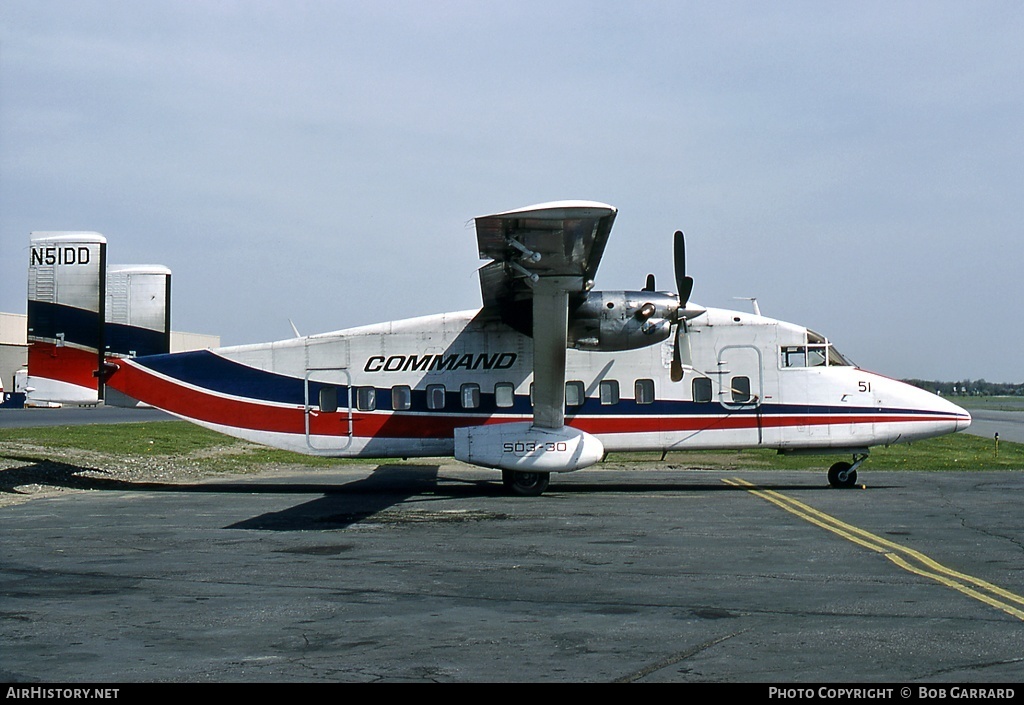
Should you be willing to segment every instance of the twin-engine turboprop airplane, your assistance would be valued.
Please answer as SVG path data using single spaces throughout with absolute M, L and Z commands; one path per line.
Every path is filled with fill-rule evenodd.
M 124 393 L 206 427 L 252 441 L 306 454 L 353 457 L 453 456 L 468 463 L 501 470 L 505 485 L 518 494 L 537 495 L 547 489 L 550 473 L 578 470 L 598 462 L 610 451 L 769 448 L 784 452 L 815 451 L 851 454 L 854 462 L 837 462 L 827 473 L 832 486 L 852 486 L 870 446 L 910 441 L 965 429 L 972 419 L 966 411 L 938 396 L 852 366 L 826 338 L 804 327 L 753 314 L 702 307 L 689 301 L 693 280 L 685 274 L 683 234 L 675 235 L 676 293 L 656 292 L 653 275 L 641 291 L 594 291 L 594 280 L 617 210 L 595 202 L 566 200 L 475 218 L 480 257 L 491 261 L 480 270 L 482 309 L 397 321 L 271 343 L 107 361 L 108 384 Z

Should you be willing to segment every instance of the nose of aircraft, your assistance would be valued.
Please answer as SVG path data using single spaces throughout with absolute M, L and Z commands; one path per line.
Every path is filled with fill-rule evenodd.
M 890 384 L 878 385 L 878 401 L 882 407 L 897 408 L 902 409 L 914 416 L 913 422 L 903 426 L 900 437 L 904 440 L 921 439 L 961 431 L 969 427 L 972 419 L 969 412 L 945 398 L 905 383 L 891 380 Z
M 929 392 L 923 392 L 924 396 L 918 397 L 921 408 L 956 423 L 953 431 L 963 431 L 971 425 L 972 417 L 968 411 L 956 404 L 945 398 Z
M 924 391 L 925 397 L 919 397 L 923 409 L 936 414 L 946 421 L 954 421 L 954 426 L 950 431 L 957 432 L 964 430 L 970 426 L 972 418 L 968 411 L 947 399 Z
M 972 424 L 972 418 L 969 412 L 962 408 L 954 404 L 957 415 L 957 420 L 956 431 L 961 431 L 966 429 Z

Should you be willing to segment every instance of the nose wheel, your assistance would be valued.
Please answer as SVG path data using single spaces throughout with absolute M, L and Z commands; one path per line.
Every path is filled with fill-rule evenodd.
M 868 457 L 867 453 L 854 455 L 854 463 L 844 462 L 837 462 L 830 467 L 827 474 L 828 481 L 831 486 L 837 488 L 851 488 L 856 486 L 857 482 L 857 469 Z

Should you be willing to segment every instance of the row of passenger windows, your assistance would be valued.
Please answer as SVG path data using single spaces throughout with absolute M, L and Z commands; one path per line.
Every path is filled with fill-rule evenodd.
M 353 391 L 353 406 L 361 411 L 372 411 L 377 409 L 377 390 L 373 387 L 356 387 Z M 481 403 L 481 386 L 472 382 L 459 386 L 459 406 L 463 409 L 477 409 Z M 447 403 L 448 390 L 444 384 L 432 384 L 425 387 L 426 408 L 433 410 L 444 409 Z M 405 385 L 398 385 L 391 388 L 391 409 L 398 411 L 409 410 L 412 406 L 412 387 Z M 494 404 L 499 408 L 511 408 L 515 402 L 515 386 L 511 383 L 496 383 L 494 387 Z M 599 398 L 602 405 L 618 404 L 620 397 L 618 380 L 604 380 L 599 383 Z M 584 382 L 572 381 L 566 383 L 566 405 L 572 407 L 582 405 L 586 399 Z M 338 387 L 323 387 L 320 392 L 319 406 L 323 412 L 336 412 L 339 408 Z M 649 404 L 654 402 L 654 380 L 642 379 L 635 382 L 635 403 Z
M 752 402 L 755 398 L 751 390 L 751 382 L 748 376 L 734 376 L 729 379 L 729 388 L 723 391 L 728 394 L 732 404 L 746 404 Z M 693 401 L 700 403 L 710 403 L 713 398 L 712 381 L 708 378 L 695 378 L 692 383 Z
M 358 411 L 372 411 L 377 409 L 377 389 L 373 387 L 355 387 L 352 404 Z M 481 403 L 481 386 L 472 382 L 459 386 L 459 406 L 463 409 L 477 409 Z M 448 391 L 444 384 L 432 384 L 425 387 L 426 407 L 432 410 L 445 409 Z M 391 409 L 397 411 L 409 410 L 412 406 L 412 387 L 405 385 L 398 385 L 391 388 Z M 637 379 L 634 384 L 634 403 L 645 405 L 655 402 L 655 385 L 653 379 Z M 602 406 L 618 404 L 620 400 L 619 382 L 615 380 L 603 380 L 599 383 L 598 396 Z M 568 381 L 565 388 L 566 407 L 581 407 L 587 398 L 584 383 L 580 381 Z M 496 383 L 494 387 L 494 404 L 499 408 L 511 408 L 515 401 L 515 386 L 510 383 Z M 710 379 L 697 377 L 692 384 L 694 402 L 707 403 L 713 400 L 712 384 Z M 746 377 L 733 377 L 731 383 L 733 403 L 744 403 L 750 400 L 750 380 Z M 330 413 L 339 409 L 338 387 L 323 387 L 320 392 L 320 410 Z

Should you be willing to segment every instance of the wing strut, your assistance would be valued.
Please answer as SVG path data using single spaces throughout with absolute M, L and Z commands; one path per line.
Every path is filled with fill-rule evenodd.
M 550 429 L 561 429 L 564 425 L 566 353 L 568 313 L 568 291 L 579 291 L 583 284 L 582 277 L 541 277 L 533 284 L 534 398 L 534 427 Z

